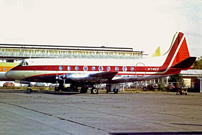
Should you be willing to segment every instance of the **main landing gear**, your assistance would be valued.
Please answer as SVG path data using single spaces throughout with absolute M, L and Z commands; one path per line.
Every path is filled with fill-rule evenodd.
M 97 88 L 93 87 L 91 89 L 91 94 L 98 94 L 99 93 Z M 87 93 L 88 87 L 81 87 L 80 93 Z
M 97 94 L 99 93 L 97 88 L 95 87 L 91 84 L 78 84 L 72 83 L 70 86 L 70 87 L 65 88 L 64 82 L 61 80 L 57 82 L 59 83 L 58 84 L 56 83 L 55 91 L 65 91 L 72 92 L 76 92 L 80 91 L 78 89 L 78 87 L 81 87 L 80 92 L 81 93 L 87 93 L 87 91 L 90 87 L 91 89 L 91 94 Z
M 120 90 L 120 85 L 118 84 L 112 84 L 108 83 L 110 84 L 106 84 L 106 93 L 113 92 L 115 93 L 113 94 L 118 94 L 118 93 Z
M 80 93 L 87 93 L 88 87 L 83 87 L 85 86 L 81 87 Z
M 91 90 L 91 94 L 98 94 L 99 93 L 97 88 L 93 87 Z
M 91 84 L 87 85 L 85 84 L 84 83 L 81 87 L 80 93 L 87 93 L 88 88 L 91 88 L 91 94 L 98 94 L 98 89 Z

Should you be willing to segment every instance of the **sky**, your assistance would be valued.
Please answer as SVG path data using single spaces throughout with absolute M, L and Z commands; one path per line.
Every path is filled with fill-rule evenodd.
M 83 45 L 96 46 L 119 47 L 132 47 L 136 51 L 142 51 L 146 54 L 152 55 L 159 46 L 162 54 L 167 51 L 171 43 L 173 37 L 176 32 L 180 31 L 184 33 L 186 37 L 191 56 L 202 56 L 202 0 L 185 0 L 181 1 L 175 0 L 100 0 L 0 0 L 0 43 L 40 44 L 63 45 Z

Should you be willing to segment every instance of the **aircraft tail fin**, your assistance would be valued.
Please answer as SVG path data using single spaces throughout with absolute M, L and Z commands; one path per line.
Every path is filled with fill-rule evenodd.
M 190 56 L 187 44 L 186 39 L 183 33 L 181 32 L 177 32 L 174 36 L 172 41 L 171 46 L 168 51 L 163 55 L 166 55 L 167 53 L 167 57 L 163 65 L 167 67 L 175 67 L 186 68 L 190 67 L 193 63 L 194 62 L 194 58 L 197 58 L 195 57 L 190 57 Z

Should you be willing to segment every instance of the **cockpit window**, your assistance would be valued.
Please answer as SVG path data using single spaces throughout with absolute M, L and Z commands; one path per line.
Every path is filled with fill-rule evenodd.
M 18 65 L 23 66 L 27 66 L 28 64 L 29 63 L 24 60 Z
M 22 66 L 23 61 L 18 65 Z

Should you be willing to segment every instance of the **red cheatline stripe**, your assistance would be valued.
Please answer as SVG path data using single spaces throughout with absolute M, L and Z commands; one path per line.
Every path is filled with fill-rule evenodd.
M 130 73 L 132 72 L 124 73 L 119 73 L 116 75 L 134 75 L 132 76 L 137 75 L 137 76 L 152 75 L 164 75 L 169 74 L 180 73 L 181 70 L 180 69 L 170 68 L 167 72 L 163 73 L 158 72 L 154 72 L 153 74 L 147 72 L 143 73 L 134 72 Z M 26 77 L 29 78 L 36 77 L 45 76 L 56 75 L 54 76 L 58 75 L 71 74 L 71 73 L 50 73 L 48 74 L 42 74 Z M 77 73 L 76 71 L 72 73 Z
M 60 70 L 59 66 L 50 65 L 48 66 L 18 66 L 13 69 L 13 70 L 26 71 L 77 71 L 76 69 L 76 65 L 70 65 L 72 66 L 68 65 L 71 67 L 71 70 L 68 70 L 68 66 L 67 65 L 63 65 L 62 68 L 62 70 Z M 131 66 L 126 66 L 127 70 L 125 71 L 123 71 L 123 66 L 110 66 L 109 65 L 110 69 L 110 72 L 117 72 L 116 67 L 118 67 L 118 72 L 155 72 L 164 70 L 166 70 L 161 67 L 153 66 L 144 67 L 144 66 L 139 67 Z M 99 66 L 87 66 L 87 71 L 93 71 L 92 67 L 95 67 L 94 71 L 99 71 Z M 78 72 L 79 71 L 85 71 L 84 68 L 84 66 L 78 66 L 79 68 Z M 107 68 L 109 66 L 103 66 L 101 67 L 103 67 L 103 71 L 108 71 Z

